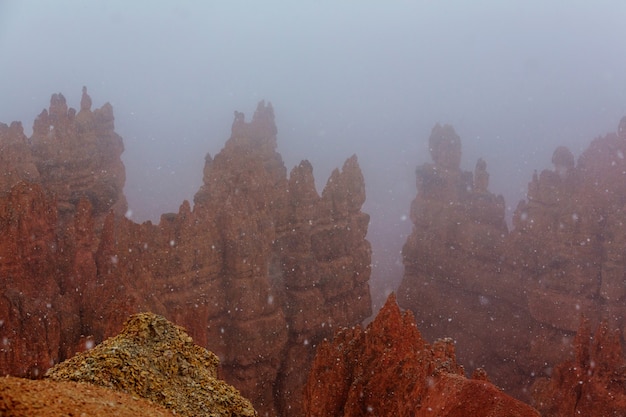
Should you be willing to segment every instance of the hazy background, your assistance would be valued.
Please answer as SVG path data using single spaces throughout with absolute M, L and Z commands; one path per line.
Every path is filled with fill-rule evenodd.
M 157 220 L 163 212 L 175 212 L 185 198 L 191 201 L 201 182 L 205 153 L 217 154 L 229 136 L 234 110 L 244 111 L 249 121 L 259 99 L 273 102 L 279 134 L 278 145 L 288 170 L 305 158 L 311 160 L 320 193 L 331 171 L 356 152 L 368 186 L 365 211 L 372 215 L 368 237 L 374 248 L 373 292 L 388 292 L 397 285 L 402 273 L 399 252 L 412 226 L 406 215 L 415 193 L 414 167 L 430 160 L 426 141 L 435 122 L 451 123 L 463 140 L 463 168 L 472 171 L 478 156 L 487 160 L 491 191 L 505 195 L 509 215 L 523 196 L 534 169 L 547 169 L 555 146 L 566 144 L 577 157 L 593 137 L 615 130 L 620 118 L 626 114 L 626 1 L 605 1 L 332 1 L 298 2 L 278 1 L 66 1 L 0 0 L 0 122 L 22 121 L 29 136 L 35 116 L 49 104 L 50 94 L 62 91 L 71 107 L 79 108 L 81 86 L 86 85 L 96 107 L 111 101 L 115 112 L 117 132 L 125 139 L 126 193 L 134 221 Z

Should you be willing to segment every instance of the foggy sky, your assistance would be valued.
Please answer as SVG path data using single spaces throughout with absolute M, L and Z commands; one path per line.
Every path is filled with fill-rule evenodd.
M 523 196 L 534 169 L 547 169 L 555 146 L 567 145 L 577 157 L 593 138 L 615 130 L 626 109 L 626 1 L 428 1 L 356 2 L 132 1 L 0 0 L 0 122 L 22 121 L 29 136 L 35 116 L 48 105 L 51 93 L 63 92 L 70 106 L 78 109 L 82 85 L 86 85 L 96 108 L 108 101 L 114 106 L 116 130 L 125 140 L 126 192 L 133 221 L 157 220 L 163 212 L 176 212 L 184 199 L 192 200 L 201 183 L 205 153 L 217 154 L 229 136 L 234 110 L 243 111 L 249 121 L 260 99 L 271 101 L 277 117 L 278 147 L 288 171 L 303 159 L 310 159 L 320 193 L 332 169 L 339 166 L 355 152 L 365 176 L 368 197 L 364 210 L 372 215 L 368 238 L 374 246 L 375 276 L 400 274 L 398 253 L 412 226 L 406 214 L 415 195 L 415 166 L 430 161 L 426 141 L 435 122 L 452 124 L 463 141 L 463 169 L 472 171 L 478 156 L 487 160 L 491 191 L 505 196 L 509 213 Z

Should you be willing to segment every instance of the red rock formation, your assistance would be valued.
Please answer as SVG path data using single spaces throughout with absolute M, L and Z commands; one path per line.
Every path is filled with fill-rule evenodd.
M 462 367 L 457 364 L 451 339 L 440 339 L 431 346 L 424 341 L 410 312 L 401 313 L 392 294 L 373 322 L 364 331 L 361 327 L 345 328 L 337 332 L 332 342 L 324 341 L 319 348 L 306 386 L 304 403 L 307 417 L 322 416 L 365 416 L 369 415 L 400 416 L 539 416 L 537 412 L 530 407 L 504 394 L 487 380 L 484 374 L 480 374 L 480 379 L 468 379 L 464 377 Z
M 460 170 L 461 142 L 452 127 L 438 125 L 433 128 L 429 142 L 434 163 L 428 163 L 416 168 L 418 195 L 411 205 L 410 215 L 415 227 L 403 248 L 405 275 L 398 292 L 399 304 L 415 311 L 419 326 L 427 338 L 434 339 L 452 336 L 459 346 L 457 352 L 459 360 L 470 368 L 484 367 L 499 385 L 508 388 L 520 382 L 516 365 L 505 362 L 508 358 L 515 358 L 526 349 L 528 340 L 515 333 L 532 324 L 528 315 L 519 313 L 523 304 L 519 300 L 524 288 L 515 275 L 502 274 L 505 243 L 508 232 L 504 217 L 504 199 L 488 191 L 488 175 L 485 161 L 479 160 L 474 174 Z M 484 343 L 493 339 L 498 340 L 505 339 L 507 343 Z
M 347 160 L 342 171 L 335 170 L 320 197 L 315 189 L 311 165 L 304 160 L 289 176 L 276 149 L 276 131 L 272 106 L 260 103 L 250 123 L 240 113 L 236 114 L 231 137 L 214 159 L 207 155 L 202 186 L 196 195 L 193 211 L 188 202 L 183 202 L 178 213 L 163 214 L 159 224 L 136 224 L 119 214 L 123 197 L 112 205 L 103 200 L 107 192 L 117 189 L 124 176 L 104 173 L 102 166 L 87 157 L 105 153 L 109 168 L 121 148 L 121 140 L 113 131 L 111 107 L 90 113 L 88 96 L 84 93 L 79 114 L 69 111 L 61 94 L 53 96 L 50 111 L 44 111 L 35 124 L 33 143 L 35 161 L 48 161 L 38 165 L 41 186 L 57 198 L 59 217 L 53 200 L 36 213 L 8 214 L 0 232 L 22 222 L 27 228 L 47 219 L 45 243 L 54 242 L 55 251 L 48 256 L 45 270 L 36 273 L 23 272 L 27 258 L 14 260 L 13 249 L 29 236 L 18 233 L 0 264 L 17 265 L 21 278 L 3 283 L 9 302 L 0 305 L 7 318 L 0 331 L 10 341 L 44 325 L 41 319 L 49 316 L 48 338 L 35 340 L 40 334 L 31 333 L 16 351 L 0 357 L 0 372 L 24 376 L 21 364 L 31 365 L 37 357 L 40 371 L 84 348 L 85 342 L 97 343 L 118 332 L 127 315 L 140 311 L 153 311 L 187 328 L 196 342 L 220 355 L 223 377 L 250 398 L 261 415 L 300 415 L 302 389 L 317 343 L 331 334 L 335 326 L 359 323 L 371 314 L 368 283 L 370 272 L 370 246 L 365 238 L 369 217 L 359 210 L 365 199 L 364 182 L 355 156 Z M 10 295 L 39 280 L 46 281 L 32 298 Z M 45 195 L 39 186 L 30 206 L 38 208 Z M 39 327 L 18 327 L 29 321 L 20 312 L 28 312 Z M 43 309 L 37 300 L 52 299 L 50 311 Z M 85 169 L 100 173 L 90 177 Z M 0 204 L 17 204 L 8 199 Z M 47 209 L 52 218 L 41 215 Z M 20 193 L 16 185 L 11 193 Z
M 44 109 L 34 122 L 31 150 L 43 186 L 57 197 L 61 219 L 69 218 L 75 211 L 77 202 L 83 198 L 89 199 L 94 211 L 94 216 L 100 220 L 112 209 L 122 216 L 128 208 L 123 191 L 125 180 L 125 169 L 120 157 L 123 151 L 123 145 L 121 137 L 115 133 L 112 106 L 108 103 L 92 112 L 91 108 L 91 99 L 87 94 L 86 88 L 83 88 L 83 97 L 81 101 L 81 109 L 78 113 L 72 108 L 68 108 L 64 97 L 61 93 L 52 95 L 49 110 Z
M 196 194 L 193 212 L 185 202 L 177 214 L 163 216 L 158 226 L 136 225 L 125 219 L 117 220 L 110 237 L 103 239 L 97 255 L 100 282 L 128 283 L 127 276 L 139 276 L 133 294 L 150 287 L 157 295 L 143 302 L 153 311 L 162 311 L 173 320 L 187 327 L 194 338 L 220 356 L 225 379 L 237 386 L 252 401 L 261 414 L 298 415 L 302 387 L 317 342 L 330 334 L 333 326 L 358 323 L 371 314 L 368 285 L 371 246 L 365 239 L 369 217 L 359 211 L 365 197 L 363 180 L 355 156 L 347 161 L 342 172 L 334 172 L 320 198 L 315 190 L 310 164 L 305 161 L 288 178 L 280 155 L 276 153 L 276 132 L 272 107 L 261 103 L 250 123 L 246 123 L 240 113 L 235 119 L 232 135 L 221 152 L 213 159 L 208 155 L 202 189 Z M 95 334 L 107 334 L 105 330 L 92 329 Z
M 8 191 L 20 181 L 37 182 L 39 179 L 39 172 L 35 164 L 35 160 L 28 142 L 28 138 L 25 136 L 21 122 L 14 122 L 9 126 L 0 122 L 0 166 L 4 168 L 0 179 L 0 191 Z
M 68 108 L 62 94 L 53 94 L 49 110 L 44 110 L 34 123 L 32 138 L 25 138 L 21 123 L 0 124 L 0 165 L 4 174 L 0 180 L 0 209 L 5 213 L 0 219 L 0 229 L 3 239 L 0 245 L 0 270 L 2 274 L 0 306 L 0 333 L 3 339 L 0 367 L 6 374 L 37 376 L 55 362 L 76 352 L 76 341 L 83 335 L 82 309 L 84 291 L 94 280 L 96 270 L 93 258 L 98 245 L 98 238 L 94 229 L 101 227 L 105 215 L 112 209 L 125 214 L 126 201 L 122 191 L 125 179 L 124 168 L 120 158 L 123 149 L 122 140 L 114 131 L 112 109 L 109 103 L 93 112 L 89 109 L 91 100 L 84 89 L 80 113 Z M 98 297 L 90 300 L 99 305 Z
M 607 322 L 602 322 L 592 338 L 589 320 L 584 320 L 581 324 L 574 342 L 576 353 L 574 358 L 565 361 L 554 367 L 550 378 L 542 378 L 534 383 L 534 404 L 544 417 L 561 417 L 578 415 L 617 416 L 626 415 L 626 361 L 623 356 L 619 331 L 610 331 Z
M 436 126 L 431 137 L 431 144 L 444 142 L 433 155 L 434 164 L 425 164 L 417 169 L 418 193 L 411 210 L 414 228 L 403 249 L 405 273 L 398 295 L 400 304 L 415 311 L 425 335 L 431 338 L 450 336 L 457 340 L 459 361 L 470 367 L 483 366 L 496 383 L 519 398 L 529 400 L 529 388 L 535 377 L 544 375 L 555 365 L 573 353 L 571 342 L 582 314 L 597 324 L 602 317 L 608 319 L 611 328 L 624 328 L 626 287 L 623 280 L 626 262 L 623 252 L 626 220 L 626 188 L 624 179 L 626 146 L 623 135 L 611 134 L 595 140 L 576 162 L 571 152 L 565 147 L 558 147 L 553 156 L 554 169 L 535 174 L 528 188 L 528 200 L 520 202 L 513 218 L 514 229 L 508 234 L 504 222 L 504 203 L 486 191 L 486 172 L 479 160 L 473 177 L 451 162 L 459 161 L 460 147 L 452 130 Z
M 59 243 L 55 232 L 57 217 L 54 199 L 46 195 L 40 186 L 19 182 L 0 198 L 0 277 L 0 366 L 3 374 L 10 373 L 22 376 L 38 377 L 59 358 L 58 351 L 62 343 L 60 319 L 56 312 L 57 298 L 61 290 L 55 278 Z
M 282 365 L 278 393 L 280 408 L 284 415 L 301 415 L 301 410 L 293 404 L 299 404 L 301 392 L 316 347 L 322 339 L 331 335 L 334 326 L 359 323 L 371 314 L 371 302 L 368 284 L 370 273 L 371 248 L 365 237 L 370 216 L 359 211 L 365 200 L 364 182 L 355 155 L 346 161 L 341 172 L 337 169 L 333 172 L 320 198 L 315 190 L 311 166 L 306 160 L 292 170 L 288 186 L 287 216 L 288 222 L 283 225 L 276 241 L 275 248 L 282 266 L 282 279 L 285 287 L 286 315 L 289 324 L 289 340 L 285 360 Z
M 553 157 L 555 171 L 545 170 L 529 184 L 528 201 L 520 203 L 514 215 L 514 230 L 510 236 L 511 260 L 515 261 L 514 270 L 525 280 L 527 309 L 531 316 L 545 329 L 550 329 L 548 339 L 571 338 L 577 328 L 581 315 L 588 317 L 594 325 L 607 319 L 610 328 L 624 329 L 626 289 L 624 278 L 626 266 L 624 231 L 626 224 L 626 188 L 624 180 L 626 171 L 626 140 L 614 133 L 594 139 L 575 164 L 573 155 L 563 147 L 557 148 Z M 564 359 L 546 345 L 536 351 L 535 355 L 541 357 L 552 367 Z

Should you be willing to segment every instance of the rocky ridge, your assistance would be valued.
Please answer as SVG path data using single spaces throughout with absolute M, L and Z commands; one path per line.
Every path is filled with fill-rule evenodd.
M 32 139 L 26 138 L 20 124 L 0 125 L 0 159 L 5 173 L 0 182 L 0 274 L 0 369 L 3 374 L 38 377 L 52 365 L 117 333 L 128 315 L 148 309 L 186 327 L 196 342 L 218 354 L 224 378 L 248 396 L 262 415 L 302 415 L 301 395 L 316 347 L 338 327 L 355 325 L 371 314 L 368 279 L 371 247 L 365 238 L 369 217 L 359 210 L 365 198 L 364 183 L 356 157 L 348 158 L 342 169 L 334 171 L 320 197 L 315 188 L 311 165 L 305 160 L 288 175 L 276 148 L 276 131 L 272 106 L 260 103 L 250 123 L 236 112 L 231 137 L 218 155 L 206 157 L 203 184 L 192 205 L 183 201 L 178 213 L 164 214 L 158 224 L 137 224 L 124 217 L 123 166 L 119 160 L 121 140 L 114 132 L 112 109 L 90 112 L 91 100 L 84 89 L 80 119 L 59 94 L 37 120 Z M 527 199 L 518 205 L 510 232 L 504 220 L 504 200 L 488 191 L 489 179 L 486 162 L 479 159 L 473 173 L 460 170 L 461 140 L 450 126 L 435 126 L 430 140 L 433 162 L 417 168 L 418 194 L 410 210 L 415 229 L 404 247 L 405 277 L 398 292 L 399 304 L 415 311 L 421 331 L 431 340 L 452 336 L 456 343 L 454 358 L 471 369 L 484 366 L 493 381 L 514 396 L 531 402 L 531 391 L 541 412 L 567 415 L 572 401 L 589 411 L 593 403 L 582 398 L 602 399 L 608 409 L 621 410 L 621 348 L 614 348 L 624 336 L 612 330 L 624 328 L 623 242 L 626 117 L 615 132 L 596 139 L 577 161 L 569 150 L 560 146 L 553 155 L 554 168 L 532 176 Z M 585 348 L 585 327 L 576 334 L 581 315 L 589 318 L 592 327 L 604 321 L 593 348 Z M 582 368 L 590 376 L 574 397 L 557 393 L 575 388 Z M 81 149 L 92 156 L 104 152 L 106 164 L 89 162 L 90 155 L 73 155 Z M 394 381 L 373 378 L 375 385 L 394 387 Z M 67 156 L 81 161 L 63 168 Z M 81 135 L 93 144 L 79 148 Z M 550 395 L 563 399 L 562 403 L 545 401 Z M 455 362 L 451 375 L 463 373 Z M 372 359 L 372 370 L 385 371 Z M 365 336 L 349 337 L 367 344 Z M 607 362 L 599 372 L 595 364 Z
M 593 334 L 589 320 L 585 319 L 581 323 L 574 341 L 575 356 L 557 365 L 549 378 L 539 378 L 533 385 L 533 403 L 544 417 L 562 417 L 580 415 L 614 416 L 626 415 L 626 363 L 618 330 L 610 330 L 607 322 L 602 322 Z
M 248 400 L 242 397 L 237 390 L 218 378 L 219 359 L 211 352 L 195 344 L 183 329 L 167 321 L 164 317 L 148 313 L 141 313 L 129 317 L 121 333 L 88 350 L 50 368 L 46 373 L 46 378 L 55 381 L 72 381 L 89 383 L 144 398 L 171 410 L 181 416 L 257 416 L 256 412 Z
M 165 318 L 149 313 L 140 313 L 129 318 L 120 334 L 49 369 L 45 381 L 34 381 L 12 377 L 0 378 L 0 411 L 6 416 L 91 415 L 96 416 L 117 415 L 140 416 L 146 415 L 219 416 L 257 416 L 249 401 L 242 397 L 234 388 L 218 378 L 218 359 L 214 354 L 195 344 L 183 329 L 169 322 Z
M 90 100 L 84 91 L 79 114 L 67 109 L 61 95 L 53 95 L 50 109 L 37 118 L 32 139 L 25 144 L 36 149 L 31 155 L 45 155 L 53 161 L 39 172 L 38 182 L 16 182 L 0 199 L 0 230 L 11 237 L 0 244 L 0 273 L 8 278 L 0 282 L 0 311 L 4 318 L 1 326 L 0 369 L 3 374 L 38 377 L 51 366 L 86 348 L 85 343 L 97 343 L 118 332 L 127 316 L 140 311 L 153 311 L 188 329 L 195 342 L 219 355 L 223 377 L 249 397 L 261 415 L 299 415 L 302 388 L 317 342 L 330 335 L 336 326 L 357 324 L 372 313 L 368 286 L 371 247 L 365 238 L 369 217 L 359 210 L 365 199 L 364 182 L 355 156 L 347 160 L 342 170 L 334 171 L 320 197 L 315 189 L 311 165 L 305 160 L 288 176 L 276 146 L 276 130 L 272 105 L 260 103 L 250 123 L 236 112 L 231 137 L 214 159 L 207 154 L 203 182 L 191 205 L 183 201 L 178 213 L 163 214 L 158 225 L 147 222 L 139 225 L 119 214 L 126 211 L 122 199 L 101 201 L 112 183 L 123 178 L 122 164 L 108 150 L 121 151 L 121 140 L 112 130 L 112 109 L 88 113 Z M 62 165 L 67 157 L 71 166 L 96 172 L 91 186 L 79 173 L 75 185 L 59 191 L 65 174 L 65 184 L 71 184 L 73 171 Z M 108 155 L 101 160 L 110 162 L 105 174 L 89 160 L 102 152 Z M 33 168 L 26 158 L 26 164 L 7 164 L 7 172 L 23 173 Z M 78 192 L 103 183 L 102 192 Z M 19 131 L 15 124 L 0 132 Z M 81 139 L 89 144 L 76 146 Z M 86 155 L 73 155 L 83 149 Z
M 471 380 L 464 377 L 464 369 L 456 361 L 454 344 L 451 339 L 441 339 L 430 345 L 422 337 L 409 310 L 402 314 L 392 293 L 374 320 L 364 330 L 360 326 L 342 329 L 336 333 L 332 341 L 326 341 L 319 346 L 305 390 L 305 409 L 307 417 L 322 416 L 430 416 L 435 415 L 443 417 L 462 416 L 540 416 L 537 412 L 529 406 L 506 395 L 488 381 L 486 374 L 479 370 Z

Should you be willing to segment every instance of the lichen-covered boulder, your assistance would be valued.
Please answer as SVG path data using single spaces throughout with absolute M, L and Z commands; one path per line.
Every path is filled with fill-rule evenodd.
M 139 396 L 170 409 L 183 416 L 256 416 L 257 414 L 248 400 L 242 397 L 236 389 L 218 378 L 217 371 L 219 360 L 214 354 L 195 344 L 183 329 L 173 324 L 162 317 L 151 313 L 140 313 L 130 317 L 120 334 L 103 342 L 92 349 L 78 354 L 48 370 L 46 377 L 52 380 L 86 382 Z

